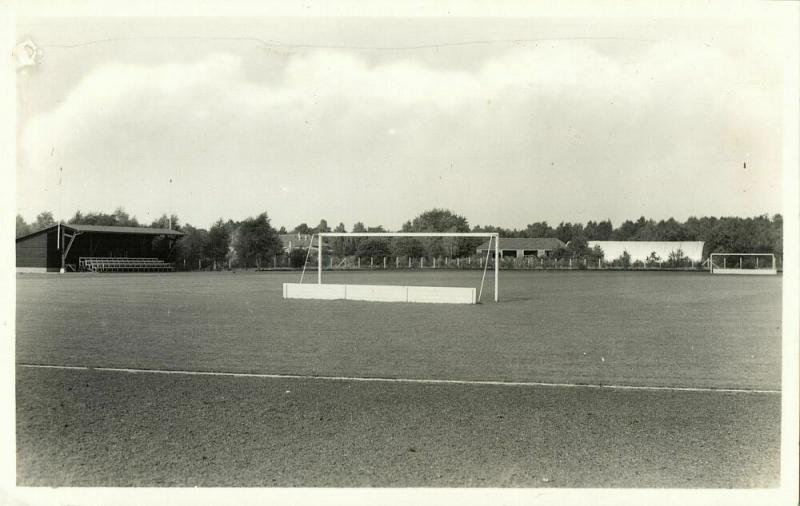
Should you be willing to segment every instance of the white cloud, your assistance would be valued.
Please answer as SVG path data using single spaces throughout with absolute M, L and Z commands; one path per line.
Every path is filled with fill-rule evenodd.
M 169 206 L 165 182 L 173 176 L 173 210 L 190 222 L 205 226 L 218 216 L 241 218 L 267 209 L 278 224 L 292 225 L 321 218 L 396 226 L 426 207 L 448 204 L 474 222 L 516 226 L 535 220 L 585 220 L 590 218 L 775 212 L 780 188 L 780 78 L 768 73 L 747 74 L 741 63 L 712 48 L 658 44 L 615 58 L 583 45 L 565 42 L 504 52 L 473 72 L 436 69 L 409 59 L 371 65 L 354 53 L 331 51 L 304 52 L 290 58 L 278 77 L 266 83 L 248 79 L 246 68 L 259 62 L 220 52 L 193 62 L 151 66 L 116 63 L 95 67 L 53 111 L 23 121 L 18 189 L 21 212 L 29 216 L 52 205 L 54 173 L 62 165 L 65 173 L 63 210 L 110 210 L 121 204 L 143 219 L 147 212 L 160 215 Z M 751 172 L 740 173 L 746 155 Z

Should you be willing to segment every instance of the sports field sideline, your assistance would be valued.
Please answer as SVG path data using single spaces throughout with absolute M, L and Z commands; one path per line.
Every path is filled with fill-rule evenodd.
M 501 303 L 486 295 L 479 306 L 282 300 L 280 283 L 299 279 L 296 273 L 234 273 L 126 275 L 19 275 L 17 279 L 17 409 L 18 481 L 20 485 L 383 486 L 591 486 L 725 487 L 778 485 L 780 437 L 781 277 L 712 276 L 694 273 L 501 272 Z M 479 273 L 451 272 L 325 273 L 328 282 L 476 286 Z M 254 374 L 246 376 L 134 373 L 115 369 Z

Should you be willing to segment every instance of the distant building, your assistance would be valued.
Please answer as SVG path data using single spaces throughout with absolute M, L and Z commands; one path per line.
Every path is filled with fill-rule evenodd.
M 318 243 L 318 237 L 314 236 L 313 244 L 311 244 L 312 234 L 291 233 L 293 234 L 280 234 L 279 237 L 282 243 L 284 252 L 288 254 L 295 249 L 310 249 L 309 248 L 316 250 Z M 330 252 L 330 246 L 323 240 L 323 252 Z
M 602 249 L 606 261 L 614 260 L 622 256 L 625 251 L 630 255 L 632 261 L 645 261 L 654 253 L 661 261 L 666 261 L 670 254 L 679 250 L 692 261 L 698 262 L 702 261 L 704 241 L 588 241 L 589 249 L 598 246 Z
M 542 258 L 550 257 L 555 251 L 563 248 L 567 245 L 557 238 L 500 238 L 499 243 L 501 256 L 513 256 L 519 258 L 531 256 Z M 486 254 L 487 249 L 494 251 L 495 246 L 493 240 L 490 249 L 488 240 L 476 249 L 478 254 Z

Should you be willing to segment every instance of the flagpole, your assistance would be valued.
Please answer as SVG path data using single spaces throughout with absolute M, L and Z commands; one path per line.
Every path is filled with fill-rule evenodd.
M 172 178 L 169 178 L 169 229 L 172 230 Z
M 61 274 L 65 273 L 64 262 L 65 261 L 63 249 L 63 241 L 61 225 L 63 220 L 62 201 L 62 197 L 63 191 L 62 187 L 63 167 L 59 167 L 59 203 L 57 229 L 57 249 L 61 257 L 61 266 L 59 271 Z
M 170 178 L 169 181 L 169 204 L 168 215 L 169 229 L 172 230 L 172 223 L 171 218 L 172 214 L 171 201 L 171 192 L 172 178 Z
M 59 167 L 59 222 L 63 221 L 62 207 L 63 193 L 62 178 L 63 180 L 63 167 Z
M 57 239 L 57 251 L 61 249 L 60 225 L 62 222 L 62 185 L 63 167 L 59 167 L 58 191 L 59 193 L 58 218 L 57 225 L 58 223 L 57 232 L 58 232 Z

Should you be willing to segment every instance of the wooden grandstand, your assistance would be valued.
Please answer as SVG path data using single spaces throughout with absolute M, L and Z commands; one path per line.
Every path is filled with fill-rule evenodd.
M 60 223 L 16 239 L 17 272 L 171 272 L 175 270 L 174 264 L 170 262 L 176 244 L 183 233 L 176 230 L 162 228 L 71 224 Z
M 79 257 L 78 271 L 101 272 L 170 272 L 174 271 L 174 264 L 162 260 L 157 258 L 129 258 L 123 257 L 119 258 L 111 257 Z

